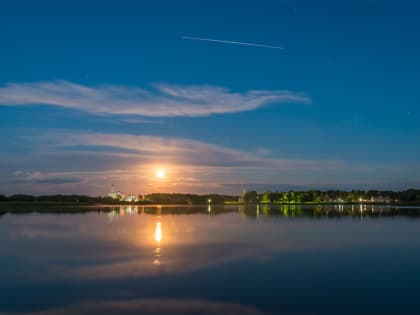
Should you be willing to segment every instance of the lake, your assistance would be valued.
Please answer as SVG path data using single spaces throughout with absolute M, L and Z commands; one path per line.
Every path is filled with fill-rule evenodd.
M 0 217 L 0 314 L 250 314 L 420 314 L 420 209 L 412 207 L 373 206 L 369 205 L 295 206 L 261 206 L 131 206 L 76 209 L 37 209 L 19 214 L 4 211 Z

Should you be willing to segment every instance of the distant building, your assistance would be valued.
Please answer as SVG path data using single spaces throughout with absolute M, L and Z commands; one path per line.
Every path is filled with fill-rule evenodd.
M 379 196 L 373 197 L 372 196 L 371 201 L 377 203 L 389 203 L 393 200 L 391 198 L 387 196 L 385 197 L 381 195 L 377 195 Z
M 118 190 L 117 191 L 114 185 L 112 185 L 110 193 L 108 195 L 110 198 L 118 200 L 124 200 L 125 198 L 125 194 L 124 194 Z
M 125 199 L 125 201 L 130 202 L 135 202 L 139 201 L 139 197 L 138 196 L 133 194 L 129 194 Z
M 143 200 L 144 200 L 142 195 L 136 195 L 131 193 L 126 195 L 127 194 L 120 192 L 122 191 L 117 190 L 115 186 L 113 184 L 109 193 L 108 192 L 108 197 L 119 201 L 132 202 L 137 202 Z

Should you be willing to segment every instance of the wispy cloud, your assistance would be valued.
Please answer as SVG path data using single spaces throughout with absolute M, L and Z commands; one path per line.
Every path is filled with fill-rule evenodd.
M 8 83 L 0 88 L 0 105 L 10 106 L 23 105 L 51 105 L 74 109 L 101 114 L 128 114 L 155 117 L 176 116 L 206 116 L 214 114 L 223 114 L 254 110 L 268 104 L 297 103 L 307 104 L 312 101 L 306 94 L 285 90 L 251 90 L 243 92 L 234 92 L 222 87 L 206 85 L 200 86 L 188 86 L 159 84 L 147 89 L 145 88 L 110 85 L 98 86 L 87 86 L 66 81 L 54 81 L 52 82 L 18 83 Z
M 247 46 L 260 47 L 265 48 L 280 49 L 284 49 L 283 47 L 271 45 L 245 42 L 234 41 L 224 40 L 209 38 L 194 37 L 188 36 L 184 36 L 181 38 L 189 40 L 204 41 L 213 42 L 225 44 L 242 45 Z
M 177 163 L 183 165 L 217 167 L 235 167 L 279 169 L 316 169 L 336 168 L 341 166 L 340 162 L 336 161 L 317 161 L 296 159 L 266 158 L 265 153 L 255 152 L 249 152 L 189 139 L 125 134 L 114 134 L 94 133 L 92 134 L 82 134 L 54 135 L 52 137 L 58 139 L 59 145 L 54 148 L 68 148 L 72 151 L 96 152 L 128 156 L 133 155 L 140 159 L 141 158 L 143 162 L 156 160 Z M 54 139 L 47 135 L 46 138 L 51 138 L 51 141 L 44 139 L 45 142 L 54 143 Z
M 34 148 L 30 155 L 22 155 L 11 158 L 6 156 L 0 158 L 14 174 L 4 168 L 1 183 L 7 183 L 7 191 L 19 190 L 41 193 L 54 191 L 102 193 L 108 191 L 110 183 L 118 185 L 121 189 L 129 190 L 133 187 L 141 187 L 142 192 L 170 191 L 183 192 L 206 192 L 227 191 L 222 183 L 233 183 L 237 184 L 258 181 L 271 182 L 279 180 L 290 181 L 290 176 L 286 178 L 290 172 L 305 174 L 346 169 L 350 167 L 341 161 L 284 158 L 271 154 L 267 155 L 266 150 L 242 150 L 185 138 L 169 138 L 145 135 L 93 133 L 70 133 L 53 131 L 53 132 L 25 136 L 23 140 Z M 167 172 L 167 180 L 156 182 L 154 173 L 157 167 L 164 167 Z M 236 188 L 229 191 L 236 193 L 242 189 Z M 23 136 L 15 140 L 21 141 Z
M 49 184 L 57 185 L 62 184 L 70 184 L 81 183 L 84 181 L 83 178 L 72 176 L 66 176 L 65 174 L 61 173 L 52 172 L 48 173 L 37 171 L 33 172 L 16 171 L 14 174 L 17 183 L 26 183 Z

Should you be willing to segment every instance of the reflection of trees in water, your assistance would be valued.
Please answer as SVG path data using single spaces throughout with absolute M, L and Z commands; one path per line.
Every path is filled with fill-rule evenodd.
M 385 216 L 406 216 L 412 218 L 420 217 L 420 207 L 365 204 L 275 204 L 267 204 L 251 205 L 244 204 L 240 205 L 197 205 L 133 206 L 128 205 L 114 206 L 107 206 L 53 207 L 18 207 L 5 209 L 0 212 L 0 217 L 7 213 L 19 214 L 34 213 L 66 214 L 101 213 L 106 213 L 111 222 L 117 222 L 120 218 L 143 214 L 164 216 L 165 215 L 180 215 L 205 214 L 210 216 L 231 213 L 240 213 L 243 217 L 254 218 L 263 216 L 268 217 L 274 216 L 279 217 L 295 218 L 302 217 L 316 218 L 327 217 L 344 217 L 349 216 L 353 217 L 368 216 L 374 217 Z
M 271 217 L 271 216 L 292 218 L 297 217 L 322 218 L 323 217 L 354 217 L 367 216 L 371 217 L 388 216 L 406 216 L 415 218 L 420 216 L 420 208 L 410 207 L 396 207 L 372 205 L 346 205 L 342 204 L 328 205 L 278 205 L 260 204 L 262 205 L 242 205 L 238 207 L 239 212 L 243 215 L 251 218 L 261 216 Z

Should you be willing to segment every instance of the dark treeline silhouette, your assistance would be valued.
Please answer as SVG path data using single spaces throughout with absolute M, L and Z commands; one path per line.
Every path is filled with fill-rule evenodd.
M 116 204 L 121 202 L 108 197 L 95 197 L 84 195 L 50 195 L 38 196 L 19 194 L 8 196 L 0 195 L 0 201 L 17 202 L 28 202 L 51 203 L 73 203 L 92 204 L 105 203 Z
M 41 196 L 25 195 L 21 194 L 8 196 L 0 195 L 0 202 L 8 202 L 53 203 L 88 204 L 136 204 L 140 205 L 155 204 L 198 204 L 196 205 L 212 203 L 213 204 L 221 204 L 238 201 L 239 196 L 212 194 L 202 195 L 170 193 L 154 193 L 141 196 L 139 196 L 139 200 L 134 202 L 125 201 L 122 199 L 99 196 L 95 197 L 83 195 L 49 195 Z
M 414 189 L 409 189 L 404 191 L 385 191 L 371 190 L 367 191 L 359 190 L 345 191 L 335 190 L 321 191 L 317 190 L 301 191 L 273 192 L 266 192 L 259 194 L 255 191 L 244 191 L 239 202 L 247 204 L 258 203 L 263 204 L 316 203 L 420 203 L 420 190 Z
M 222 204 L 232 202 L 238 202 L 239 196 L 213 194 L 203 195 L 187 194 L 171 193 L 173 194 L 163 193 L 152 193 L 144 196 L 143 201 L 144 203 L 172 204 L 209 204 L 207 203 L 216 204 Z
M 19 194 L 10 196 L 0 195 L 0 202 L 31 203 L 95 204 L 136 204 L 140 205 L 155 204 L 221 204 L 232 203 L 255 204 L 284 204 L 339 203 L 416 203 L 420 204 L 420 190 L 416 189 L 410 189 L 402 191 L 385 191 L 371 190 L 367 191 L 359 190 L 346 191 L 334 190 L 322 191 L 316 190 L 302 191 L 272 192 L 257 193 L 256 191 L 246 191 L 240 196 L 213 194 L 200 195 L 192 194 L 168 193 L 155 193 L 139 196 L 138 201 L 132 202 L 122 200 L 109 197 L 97 196 L 97 197 L 82 195 L 56 195 L 36 196 Z

